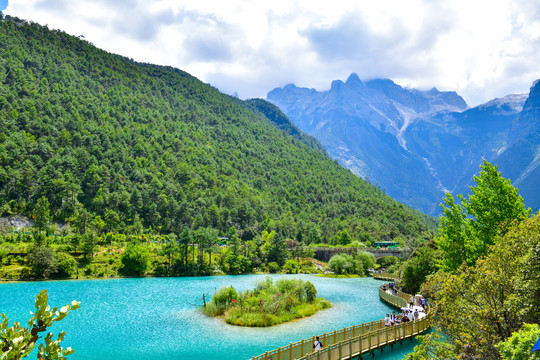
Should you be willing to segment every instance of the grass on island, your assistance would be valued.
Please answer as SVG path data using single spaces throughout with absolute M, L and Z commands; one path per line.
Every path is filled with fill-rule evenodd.
M 253 327 L 266 327 L 276 325 L 312 315 L 320 310 L 332 307 L 330 302 L 322 298 L 316 298 L 317 290 L 311 282 L 298 279 L 282 279 L 275 282 L 269 277 L 262 281 L 258 282 L 255 289 L 238 293 L 232 286 L 219 289 L 214 295 L 211 300 L 202 310 L 204 314 L 214 317 L 223 317 L 226 322 L 233 325 Z

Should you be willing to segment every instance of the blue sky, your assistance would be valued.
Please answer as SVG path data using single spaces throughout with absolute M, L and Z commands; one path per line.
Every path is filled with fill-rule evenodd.
M 178 67 L 230 94 L 237 92 L 241 98 L 265 97 L 268 91 L 292 82 L 298 86 L 327 90 L 334 79 L 346 79 L 353 71 L 363 80 L 388 77 L 404 87 L 458 91 L 471 107 L 508 94 L 527 93 L 533 81 L 540 78 L 540 2 L 536 0 L 459 0 L 447 1 L 425 0 L 342 0 L 328 1 L 280 0 L 268 1 L 238 0 L 114 0 L 12 0 L 3 12 L 78 36 L 82 35 L 99 48 L 144 62 Z
M 6 8 L 8 4 L 8 0 L 0 0 L 0 11 L 2 11 Z

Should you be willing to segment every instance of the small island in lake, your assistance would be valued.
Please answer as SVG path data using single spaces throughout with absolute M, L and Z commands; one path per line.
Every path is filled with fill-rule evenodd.
M 254 290 L 249 290 L 239 293 L 232 286 L 219 289 L 208 303 L 201 309 L 204 314 L 214 317 L 223 317 L 228 324 L 253 327 L 268 327 L 312 315 L 320 310 L 331 307 L 330 301 L 316 297 L 317 291 L 315 287 L 311 282 L 298 279 L 281 279 L 275 282 L 269 277 L 262 281 L 258 282 Z

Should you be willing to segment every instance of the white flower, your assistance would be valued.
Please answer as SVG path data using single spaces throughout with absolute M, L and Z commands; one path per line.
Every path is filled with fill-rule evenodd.
M 66 306 L 63 306 L 60 310 L 61 313 L 66 313 L 68 310 Z

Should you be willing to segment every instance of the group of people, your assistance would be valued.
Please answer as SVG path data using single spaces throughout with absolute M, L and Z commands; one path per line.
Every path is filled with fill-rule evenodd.
M 419 314 L 418 309 L 407 309 L 403 308 L 402 310 L 403 310 L 401 314 L 397 315 L 396 315 L 394 310 L 391 315 L 387 313 L 385 318 L 384 319 L 385 326 L 389 327 L 398 324 L 417 320 L 419 318 Z
M 415 303 L 418 303 L 418 305 L 422 306 L 424 313 L 426 309 L 427 302 L 425 298 L 421 296 L 418 300 L 413 296 L 411 295 L 409 300 L 409 304 L 412 309 L 415 305 Z M 394 283 L 383 283 L 382 286 L 382 290 L 384 291 L 388 291 L 396 296 L 398 291 Z
M 418 301 L 419 304 L 421 305 L 424 312 L 426 311 L 427 302 L 425 298 L 422 295 Z M 415 296 L 414 298 L 411 294 L 409 301 L 409 306 L 412 308 L 414 308 L 415 302 Z
M 389 291 L 395 295 L 397 294 L 397 290 L 394 284 L 395 283 L 389 283 L 388 286 L 385 282 L 382 286 L 382 289 L 385 291 L 389 290 Z
M 426 312 L 427 302 L 425 298 L 421 296 L 416 300 L 416 297 L 411 295 L 409 299 L 409 308 L 402 308 L 402 312 L 400 315 L 396 315 L 394 310 L 391 315 L 387 313 L 384 319 L 385 326 L 392 326 L 404 322 L 416 321 L 419 317 L 419 310 L 414 306 L 418 304 L 422 306 L 422 310 L 421 311 Z M 388 284 L 383 284 L 381 288 L 385 291 L 389 290 L 391 292 L 395 294 L 397 290 L 392 282 Z
M 384 324 L 388 327 L 402 323 L 413 321 L 419 319 L 419 313 L 418 309 L 414 308 L 416 301 L 415 297 L 411 295 L 409 300 L 409 304 L 410 308 L 402 308 L 402 313 L 397 316 L 393 310 L 391 315 L 387 313 L 384 319 Z M 397 290 L 394 283 L 385 284 L 382 285 L 382 289 L 386 291 L 388 290 L 394 294 L 397 294 Z M 317 337 L 313 344 L 314 352 L 322 349 L 323 345 L 318 336 Z M 417 302 L 421 305 L 424 312 L 426 311 L 427 302 L 424 297 L 420 297 Z

